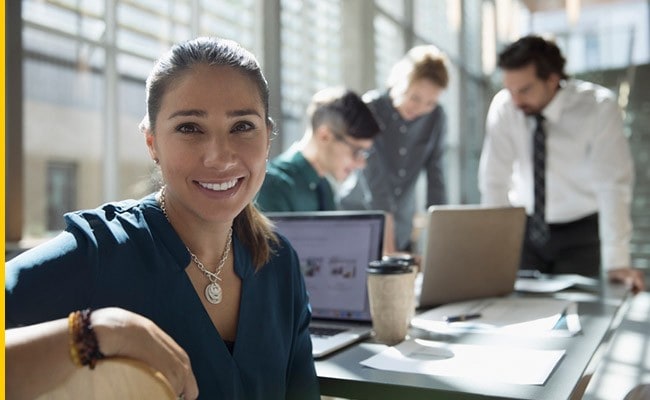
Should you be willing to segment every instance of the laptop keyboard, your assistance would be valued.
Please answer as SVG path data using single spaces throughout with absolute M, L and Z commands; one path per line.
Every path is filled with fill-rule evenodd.
M 309 329 L 311 335 L 322 337 L 326 337 L 333 336 L 339 333 L 343 332 L 348 329 L 342 328 L 327 327 L 319 326 L 310 326 Z

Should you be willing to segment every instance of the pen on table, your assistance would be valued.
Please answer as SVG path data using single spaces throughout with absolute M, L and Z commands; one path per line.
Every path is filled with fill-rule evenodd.
M 443 320 L 448 323 L 466 321 L 468 320 L 480 318 L 482 315 L 479 313 L 472 313 L 470 314 L 466 314 L 452 315 L 443 317 Z
M 539 270 L 518 270 L 517 273 L 517 278 L 532 279 L 540 279 L 544 276 L 543 275 Z

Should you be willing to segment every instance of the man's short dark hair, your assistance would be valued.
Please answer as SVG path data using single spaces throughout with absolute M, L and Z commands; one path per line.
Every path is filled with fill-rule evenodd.
M 553 73 L 558 74 L 561 79 L 567 79 L 568 75 L 564 71 L 566 61 L 557 45 L 551 41 L 535 35 L 529 35 L 519 39 L 505 48 L 498 56 L 498 65 L 500 69 L 507 70 L 519 69 L 527 66 L 531 63 L 535 65 L 537 77 L 545 80 Z
M 379 127 L 372 113 L 368 107 L 356 93 L 348 89 L 340 87 L 335 87 L 322 90 L 315 94 L 307 111 L 311 124 L 313 130 L 324 124 L 335 130 L 342 130 L 341 134 L 346 134 L 351 137 L 358 139 L 371 139 L 379 133 Z

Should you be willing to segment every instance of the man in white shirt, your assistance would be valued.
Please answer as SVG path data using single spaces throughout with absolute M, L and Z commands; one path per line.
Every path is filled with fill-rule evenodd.
M 600 264 L 610 280 L 626 282 L 635 292 L 645 288 L 642 272 L 631 267 L 629 246 L 632 230 L 630 212 L 633 178 L 633 165 L 627 141 L 623 131 L 622 115 L 614 94 L 606 88 L 590 83 L 569 79 L 564 70 L 565 60 L 556 44 L 536 36 L 526 36 L 506 47 L 499 55 L 498 65 L 503 71 L 504 88 L 493 99 L 486 119 L 486 135 L 479 167 L 479 185 L 482 203 L 489 205 L 521 205 L 526 207 L 529 217 L 521 264 L 521 269 L 535 269 L 547 273 L 575 273 L 594 276 L 600 275 Z M 533 157 L 534 142 L 540 143 L 544 152 Z M 542 179 L 537 190 L 533 181 Z

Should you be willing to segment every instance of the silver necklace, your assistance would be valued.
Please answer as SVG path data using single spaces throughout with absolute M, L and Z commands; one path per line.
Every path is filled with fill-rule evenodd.
M 229 227 L 228 238 L 219 263 L 214 272 L 209 271 L 193 252 L 186 246 L 192 260 L 203 274 L 207 277 L 210 282 L 205 289 L 205 296 L 208 302 L 212 304 L 218 304 L 222 301 L 223 295 L 223 290 L 218 282 L 222 281 L 220 275 L 230 252 L 230 249 L 232 241 L 232 227 Z M 160 192 L 159 203 L 162 211 L 169 222 L 169 218 L 166 211 L 165 196 L 165 189 L 164 185 Z

